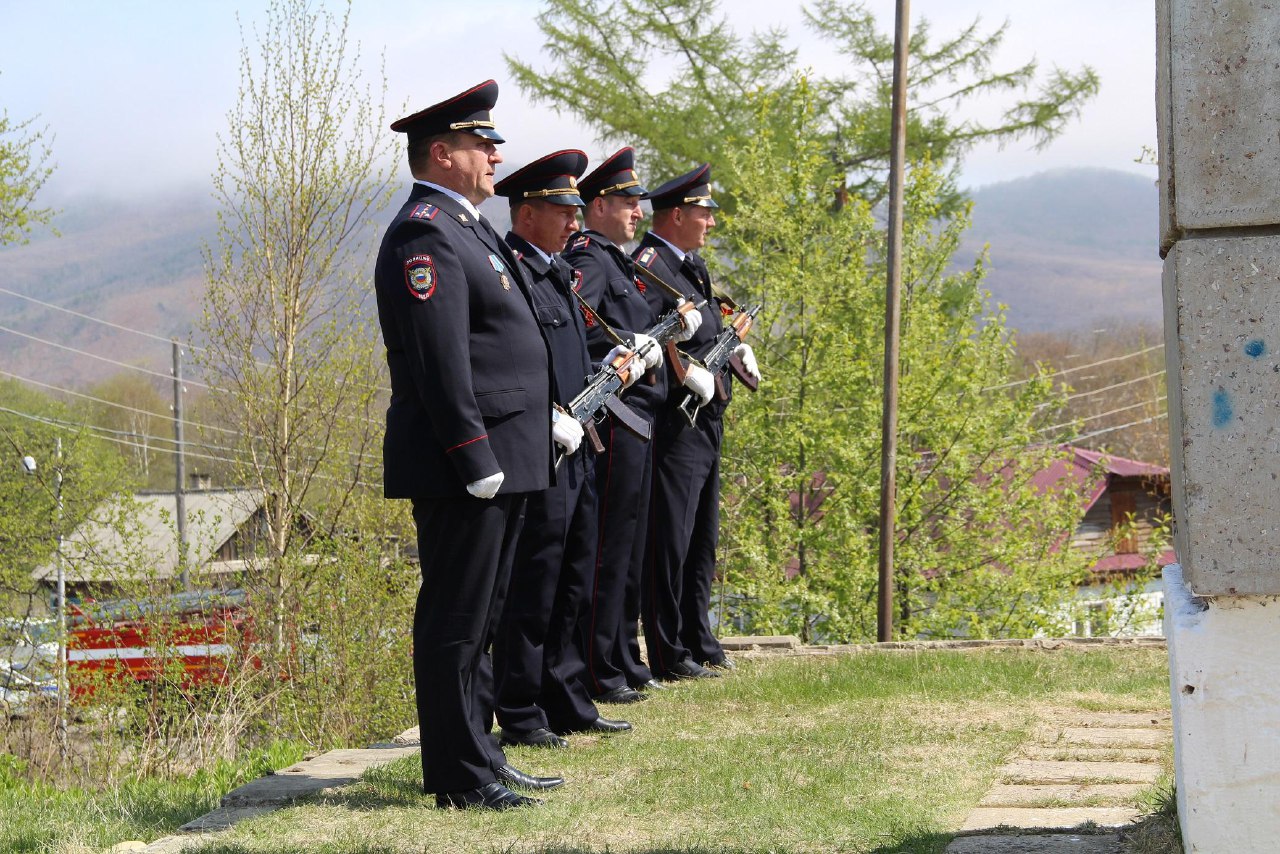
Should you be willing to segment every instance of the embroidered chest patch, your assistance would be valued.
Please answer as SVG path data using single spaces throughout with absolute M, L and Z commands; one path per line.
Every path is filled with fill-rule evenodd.
M 431 255 L 415 255 L 405 260 L 405 274 L 406 284 L 411 295 L 416 300 L 425 302 L 432 296 L 438 282 L 433 259 Z
M 647 268 L 652 264 L 657 255 L 656 249 L 652 247 L 647 247 L 638 255 L 636 261 L 640 264 Z

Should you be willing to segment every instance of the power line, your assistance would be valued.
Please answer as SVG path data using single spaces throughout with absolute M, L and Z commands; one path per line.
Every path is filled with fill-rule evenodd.
M 18 381 L 101 404 L 148 416 L 172 420 L 170 414 L 141 409 L 111 401 L 91 395 L 14 374 L 0 369 L 0 375 L 6 376 Z M 237 431 L 227 428 L 203 424 L 186 419 L 182 419 L 183 424 L 192 426 L 200 430 L 218 431 L 235 435 L 242 435 Z
M 1084 365 L 1077 366 L 1046 374 L 1042 374 L 1020 380 L 983 388 L 982 391 L 994 391 L 1017 386 L 1041 379 L 1051 379 L 1102 365 L 1130 359 L 1163 348 L 1164 344 L 1158 344 L 1116 357 L 1112 357 Z
M 27 413 L 0 406 L 0 411 L 33 421 L 66 430 L 88 430 L 97 438 L 135 449 L 165 454 L 176 455 L 179 451 L 174 448 L 153 447 L 139 443 L 133 438 L 140 435 L 126 431 L 118 431 L 86 423 L 76 423 Z M 243 459 L 222 457 L 189 451 L 184 451 L 185 456 L 209 461 L 222 462 L 237 466 L 252 465 Z M 313 473 L 313 478 L 346 484 L 344 479 L 318 473 Z M 360 481 L 354 481 L 355 485 L 371 488 L 382 488 L 383 484 Z M 174 440 L 148 436 L 141 437 L 170 442 Z M 117 438 L 117 436 L 125 436 L 130 438 Z
M 1139 377 L 1123 381 L 1104 387 L 1074 394 L 1067 396 L 1066 400 L 1068 401 L 1094 395 L 1126 386 L 1160 377 L 1165 374 L 1165 369 L 1161 370 Z
M 81 350 L 19 331 L 6 326 L 0 325 L 0 331 L 6 332 L 43 344 L 108 363 L 127 369 L 172 381 L 172 373 L 161 373 L 137 366 L 132 365 Z M 220 391 L 224 390 L 193 380 L 184 380 L 184 384 L 189 384 L 211 390 Z
M 81 319 L 104 325 L 109 327 L 166 343 L 171 343 L 176 340 L 140 330 L 128 327 L 40 300 L 34 297 L 16 292 L 6 288 L 0 287 L 0 293 L 30 301 L 45 308 L 66 313 Z M 179 345 L 193 349 L 204 349 L 179 341 Z
M 1097 414 L 1086 416 L 1074 421 L 1038 429 L 1036 433 L 1045 433 L 1064 428 L 1074 426 L 1077 422 L 1081 423 L 1102 418 L 1134 409 L 1159 404 L 1166 401 L 1167 397 L 1162 395 L 1151 401 L 1144 400 L 1137 403 Z
M 34 297 L 16 292 L 0 286 L 0 293 L 27 300 L 48 309 L 63 312 L 81 319 L 168 344 L 175 344 L 192 351 L 211 352 L 211 348 L 179 340 L 173 337 L 165 337 L 119 324 L 40 300 Z M 250 356 L 246 357 L 232 356 L 262 368 L 271 368 L 271 364 L 254 358 Z M 369 387 L 375 390 L 390 393 L 390 388 L 376 385 Z
M 1105 428 L 1085 434 L 1079 435 L 1063 441 L 1068 444 L 1107 433 L 1131 427 L 1138 426 L 1160 420 L 1167 417 L 1167 412 L 1163 412 L 1154 416 L 1140 420 L 1121 425 Z

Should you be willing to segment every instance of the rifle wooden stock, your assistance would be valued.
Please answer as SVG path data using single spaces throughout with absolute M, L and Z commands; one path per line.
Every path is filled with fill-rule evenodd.
M 678 383 L 683 383 L 687 374 L 687 366 L 683 360 L 674 340 L 671 339 L 666 342 L 666 356 Z

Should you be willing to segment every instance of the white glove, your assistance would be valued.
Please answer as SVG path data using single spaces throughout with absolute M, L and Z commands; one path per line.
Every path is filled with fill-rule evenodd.
M 472 496 L 483 499 L 491 499 L 496 495 L 505 477 L 503 472 L 500 471 L 492 475 L 480 479 L 466 485 L 466 489 Z
M 627 363 L 625 368 L 627 375 L 623 385 L 623 389 L 630 388 L 645 372 L 645 364 L 643 359 L 637 358 Z M 624 359 L 633 352 L 630 348 L 618 344 L 605 357 L 603 364 L 612 364 L 615 359 Z
M 706 369 L 690 362 L 683 384 L 687 388 L 700 399 L 700 404 L 705 405 L 710 401 L 714 392 L 715 382 L 713 375 Z
M 635 333 L 635 346 L 637 350 L 641 349 L 647 344 L 652 344 L 644 354 L 643 358 L 646 369 L 654 369 L 660 366 L 663 360 L 663 356 L 662 349 L 653 338 L 642 333 Z
M 552 439 L 563 448 L 566 454 L 571 455 L 577 450 L 581 443 L 584 433 L 581 423 L 573 416 L 552 409 Z
M 761 378 L 756 359 L 754 355 L 752 347 L 746 343 L 740 343 L 735 349 L 735 353 L 741 361 L 747 373 L 759 382 Z
M 685 342 L 692 338 L 699 328 L 702 322 L 702 316 L 700 310 L 696 310 L 681 314 L 683 325 L 682 330 L 675 335 L 676 342 Z M 677 302 L 677 309 L 688 301 L 680 298 Z

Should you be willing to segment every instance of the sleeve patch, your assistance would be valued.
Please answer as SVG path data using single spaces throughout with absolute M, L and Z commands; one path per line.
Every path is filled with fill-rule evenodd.
M 647 268 L 651 266 L 657 255 L 655 247 L 646 247 L 637 257 L 637 262 Z
M 573 277 L 572 290 L 576 292 L 580 292 L 583 281 L 583 274 L 581 270 L 573 269 Z
M 431 255 L 415 255 L 405 260 L 405 276 L 408 289 L 414 299 L 424 302 L 432 296 L 438 282 L 433 259 Z
M 409 218 L 429 221 L 433 220 L 439 211 L 436 206 L 428 204 L 418 204 L 409 215 Z

